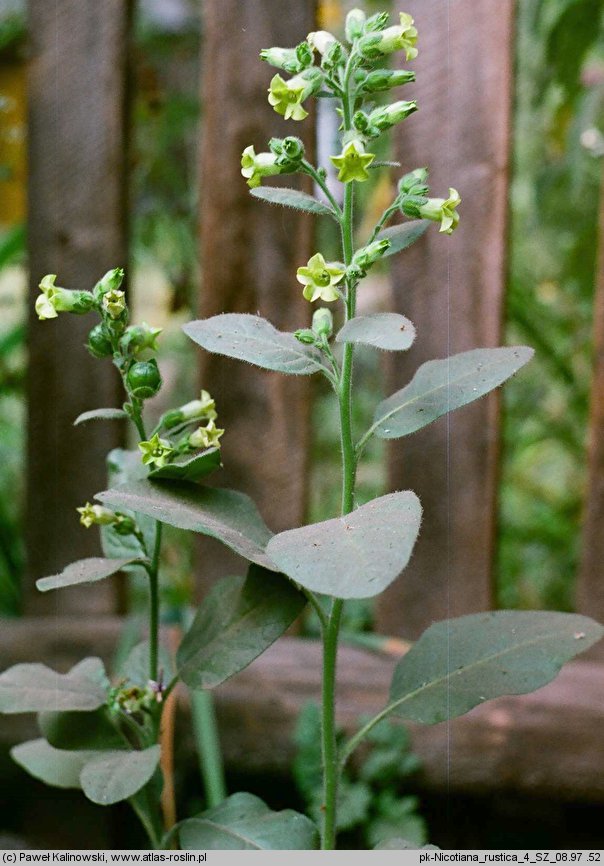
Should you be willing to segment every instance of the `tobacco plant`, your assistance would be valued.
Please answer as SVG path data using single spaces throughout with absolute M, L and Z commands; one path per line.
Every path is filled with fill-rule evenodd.
M 164 414 L 149 428 L 147 403 L 161 388 L 161 376 L 154 356 L 157 329 L 130 325 L 119 269 L 109 272 L 90 292 L 58 288 L 52 275 L 43 278 L 36 308 L 41 319 L 64 312 L 100 314 L 87 345 L 94 356 L 111 358 L 122 376 L 127 400 L 122 409 L 92 410 L 76 420 L 128 418 L 137 432 L 138 448 L 109 455 L 113 486 L 79 509 L 84 525 L 101 525 L 104 557 L 83 560 L 37 582 L 41 591 L 101 580 L 123 569 L 143 574 L 149 587 L 149 636 L 110 682 L 100 659 L 85 659 L 64 675 L 41 664 L 16 665 L 0 676 L 0 711 L 38 713 L 43 738 L 15 747 L 13 757 L 32 774 L 52 785 L 81 788 L 89 800 L 104 805 L 128 799 L 141 819 L 155 848 L 179 844 L 183 849 L 252 848 L 335 848 L 338 822 L 338 787 L 353 750 L 388 716 L 428 725 L 452 718 L 497 695 L 527 693 L 550 681 L 565 662 L 601 638 L 604 629 L 586 617 L 555 613 L 505 611 L 466 616 L 432 625 L 397 664 L 386 706 L 342 742 L 338 739 L 335 715 L 338 643 L 345 600 L 373 598 L 387 588 L 407 566 L 420 527 L 421 505 L 413 491 L 393 492 L 360 505 L 355 496 L 356 471 L 370 437 L 392 439 L 406 436 L 498 387 L 532 357 L 527 347 L 478 349 L 423 364 L 409 383 L 378 404 L 369 430 L 353 431 L 354 355 L 367 350 L 407 351 L 416 339 L 413 324 L 398 311 L 358 317 L 355 304 L 364 279 L 379 260 L 406 250 L 435 221 L 446 236 L 458 228 L 460 196 L 452 187 L 444 197 L 431 197 L 427 169 L 405 166 L 393 200 L 365 239 L 355 236 L 354 193 L 381 166 L 372 150 L 374 141 L 417 109 L 415 100 L 387 101 L 390 91 L 415 80 L 412 71 L 386 68 L 390 56 L 402 50 L 409 62 L 416 57 L 418 34 L 411 16 L 402 12 L 393 26 L 385 12 L 368 17 L 356 8 L 347 15 L 344 42 L 324 31 L 312 33 L 295 48 L 268 48 L 260 57 L 279 70 L 270 81 L 268 101 L 283 118 L 304 121 L 310 97 L 330 99 L 341 119 L 340 139 L 330 159 L 338 180 L 329 183 L 326 167 L 311 164 L 298 137 L 272 138 L 265 153 L 246 146 L 240 170 L 255 197 L 334 220 L 340 234 L 338 252 L 317 251 L 295 274 L 307 301 L 335 305 L 314 310 L 311 326 L 285 334 L 258 316 L 227 313 L 185 325 L 185 333 L 205 349 L 289 375 L 323 375 L 332 387 L 339 417 L 342 467 L 341 513 L 333 519 L 272 535 L 250 498 L 239 492 L 204 486 L 203 479 L 221 464 L 215 403 L 209 394 Z M 162 711 L 168 696 L 180 681 L 195 692 L 212 689 L 243 669 L 287 630 L 309 602 L 320 621 L 323 650 L 321 709 L 321 796 L 318 831 L 312 819 L 289 810 L 273 813 L 258 797 L 239 792 L 172 827 L 163 825 L 158 803 L 162 785 L 159 745 Z M 163 523 L 217 538 L 250 563 L 245 576 L 226 576 L 207 593 L 178 649 L 173 670 L 159 643 L 161 538 Z M 261 186 L 266 177 L 298 173 L 314 181 L 315 196 L 289 188 Z M 380 847 L 406 847 L 405 839 L 382 839 Z

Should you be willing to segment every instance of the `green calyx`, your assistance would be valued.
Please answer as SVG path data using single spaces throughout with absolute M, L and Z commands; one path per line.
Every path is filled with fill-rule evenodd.
M 130 366 L 126 375 L 126 383 L 129 391 L 132 396 L 140 400 L 146 400 L 156 395 L 160 390 L 162 383 L 162 378 L 155 358 L 147 361 L 136 361 Z
M 92 356 L 98 358 L 110 357 L 113 353 L 113 346 L 109 335 L 103 323 L 99 323 L 93 327 L 88 336 L 86 347 Z

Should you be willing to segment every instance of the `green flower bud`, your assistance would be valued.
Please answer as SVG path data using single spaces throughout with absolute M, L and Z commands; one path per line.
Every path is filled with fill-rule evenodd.
M 117 521 L 113 524 L 113 528 L 116 533 L 121 536 L 126 536 L 131 535 L 138 531 L 138 526 L 132 518 L 117 511 L 116 515 Z
M 460 217 L 456 210 L 461 201 L 460 194 L 453 188 L 449 188 L 449 195 L 447 199 L 437 198 L 429 198 L 426 203 L 419 208 L 419 216 L 424 219 L 440 222 L 441 226 L 438 232 L 451 234 L 458 225 Z
M 294 75 L 302 71 L 311 65 L 313 57 L 311 49 L 307 42 L 302 42 L 294 49 L 287 49 L 276 47 L 264 49 L 260 52 L 260 58 L 271 65 L 275 67 L 283 70 L 289 74 Z
M 308 329 L 300 329 L 296 331 L 295 330 L 294 335 L 297 340 L 303 344 L 308 345 L 315 345 L 316 341 L 316 335 L 312 330 Z
M 366 60 L 374 60 L 400 50 L 404 50 L 408 61 L 418 56 L 418 51 L 416 46 L 418 35 L 417 29 L 413 25 L 413 18 L 408 13 L 400 13 L 400 25 L 393 26 L 379 32 L 368 33 L 358 41 L 357 46 L 360 53 Z
M 169 429 L 185 422 L 204 419 L 212 420 L 216 419 L 217 415 L 214 400 L 206 390 L 201 390 L 200 399 L 191 401 L 177 409 L 169 411 L 163 415 L 160 422 L 162 427 Z
M 157 347 L 156 342 L 163 329 L 161 328 L 154 328 L 144 322 L 140 325 L 127 327 L 123 335 L 120 340 L 120 348 L 123 354 L 137 354 L 148 349 L 153 351 L 157 351 Z
M 349 142 L 343 149 L 342 153 L 337 156 L 331 156 L 330 158 L 335 167 L 339 169 L 338 180 L 344 183 L 350 182 L 354 180 L 359 181 L 365 181 L 370 177 L 367 168 L 375 159 L 375 154 L 366 153 L 362 142 L 356 139 Z
M 274 153 L 264 153 L 256 154 L 252 145 L 250 145 L 243 150 L 241 161 L 241 173 L 246 180 L 249 187 L 254 188 L 260 186 L 263 177 L 276 175 L 281 173 L 283 169 L 277 162 L 278 157 Z M 272 138 L 272 142 L 279 141 Z
M 94 299 L 91 293 L 83 291 L 74 291 L 55 286 L 56 275 L 49 274 L 43 277 L 39 285 L 41 292 L 35 303 L 35 309 L 40 320 L 56 318 L 59 312 L 71 312 L 77 314 L 84 314 L 90 311 L 94 305 Z
M 337 38 L 327 31 L 323 30 L 308 33 L 307 42 L 311 49 L 315 50 L 322 56 L 326 53 L 333 44 L 337 42 Z
M 305 149 L 303 142 L 299 138 L 292 136 L 287 136 L 283 141 L 283 151 L 290 161 L 300 161 L 304 156 Z
M 417 110 L 417 103 L 414 101 L 398 101 L 386 106 L 381 106 L 373 110 L 368 116 L 367 121 L 370 128 L 375 128 L 381 132 L 388 130 Z
M 326 308 L 319 308 L 314 312 L 312 320 L 312 331 L 319 337 L 327 339 L 333 334 L 333 317 L 331 311 Z
M 303 295 L 305 299 L 311 302 L 321 299 L 326 302 L 336 301 L 340 296 L 340 292 L 334 287 L 344 278 L 345 268 L 340 262 L 326 262 L 322 254 L 317 253 L 308 261 L 307 266 L 297 268 L 297 280 L 304 285 Z
M 360 78 L 360 91 L 368 93 L 373 93 L 385 91 L 404 84 L 415 81 L 416 77 L 414 71 L 381 69 L 375 69 L 366 74 L 361 71 L 359 76 Z
M 93 289 L 93 294 L 96 302 L 100 302 L 103 296 L 109 292 L 120 288 L 125 274 L 123 268 L 116 268 L 107 272 L 96 284 Z
M 142 453 L 142 462 L 146 465 L 153 465 L 160 468 L 166 465 L 174 455 L 175 451 L 169 441 L 160 438 L 157 432 L 150 440 L 139 443 L 139 448 Z
M 364 27 L 366 20 L 366 16 L 363 10 L 355 8 L 348 13 L 345 24 L 345 35 L 349 43 L 353 43 L 357 39 L 363 35 L 364 31 Z
M 110 317 L 110 318 L 115 320 L 120 318 L 126 309 L 125 293 L 120 290 L 112 289 L 103 295 L 102 300 L 102 308 Z
M 353 269 L 365 272 L 378 260 L 384 255 L 391 245 L 390 240 L 384 239 L 375 241 L 368 245 L 357 250 L 353 258 L 351 266 Z
M 201 448 L 205 449 L 212 448 L 219 448 L 221 444 L 219 441 L 225 431 L 216 427 L 213 419 L 204 427 L 201 426 L 188 436 L 188 444 L 194 448 Z
M 399 193 L 420 196 L 425 196 L 429 192 L 429 188 L 427 184 L 428 172 L 427 168 L 418 168 L 411 172 L 404 175 L 400 180 L 398 185 Z
M 93 327 L 88 336 L 86 347 L 92 356 L 97 358 L 110 357 L 113 353 L 113 349 L 111 341 L 102 322 Z
M 360 133 L 364 134 L 368 134 L 369 128 L 368 115 L 361 110 L 354 113 L 352 120 L 353 125 Z
M 407 216 L 416 219 L 421 218 L 421 208 L 428 203 L 428 199 L 426 196 L 416 195 L 406 195 L 400 198 L 400 207 L 402 212 Z
M 126 377 L 126 381 L 129 392 L 137 399 L 146 400 L 156 395 L 160 390 L 162 383 L 162 378 L 155 358 L 148 361 L 138 361 L 132 364 L 128 370 Z
M 390 16 L 388 12 L 378 12 L 368 18 L 364 27 L 364 32 L 365 34 L 381 31 L 385 29 L 388 23 Z
M 305 151 L 303 142 L 298 138 L 293 136 L 289 136 L 283 139 L 271 138 L 269 142 L 269 148 L 276 157 L 276 165 L 280 167 L 283 174 L 297 170 L 304 156 Z
M 341 43 L 335 40 L 326 50 L 322 57 L 321 68 L 327 71 L 331 71 L 345 65 L 348 56 L 346 51 Z
M 121 712 L 131 716 L 145 711 L 150 711 L 154 705 L 162 700 L 162 695 L 156 684 L 151 681 L 143 688 L 139 686 L 124 686 L 122 680 L 122 684 L 117 687 L 110 689 L 108 697 L 109 706 L 113 712 Z

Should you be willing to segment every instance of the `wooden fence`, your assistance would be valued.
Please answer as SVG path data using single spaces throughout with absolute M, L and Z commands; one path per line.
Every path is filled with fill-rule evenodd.
M 507 181 L 511 92 L 512 0 L 501 0 L 494 16 L 491 0 L 409 0 L 422 34 L 416 94 L 426 108 L 405 125 L 396 144 L 408 168 L 430 164 L 435 188 L 458 185 L 464 197 L 463 229 L 445 243 L 431 231 L 393 266 L 394 305 L 415 321 L 419 334 L 417 349 L 393 359 L 387 372 L 392 389 L 401 385 L 424 359 L 501 342 L 506 240 Z M 86 286 L 108 267 L 126 263 L 128 37 L 131 10 L 125 0 L 88 4 L 73 0 L 30 0 L 29 119 L 29 240 L 32 300 L 41 274 L 56 271 L 70 285 Z M 272 1 L 205 0 L 203 89 L 204 111 L 201 184 L 202 315 L 228 310 L 259 312 L 286 329 L 298 326 L 304 312 L 292 273 L 311 250 L 311 220 L 251 203 L 238 173 L 238 155 L 249 141 L 262 143 L 276 131 L 275 117 L 263 98 L 267 70 L 256 61 L 261 46 L 293 43 L 315 23 L 314 0 L 296 0 L 287 15 L 275 15 Z M 493 395 L 391 448 L 388 463 L 391 489 L 414 488 L 425 506 L 425 523 L 410 569 L 386 594 L 377 614 L 383 632 L 413 638 L 433 620 L 491 608 L 498 466 L 498 397 Z M 604 750 L 599 732 L 604 718 L 604 665 L 593 657 L 570 664 L 553 684 L 532 695 L 496 700 L 449 724 L 413 730 L 414 744 L 423 761 L 422 784 L 428 788 L 480 792 L 507 791 L 604 802 Z M 104 486 L 102 455 L 123 435 L 117 428 L 72 429 L 73 417 L 92 406 L 116 404 L 118 388 L 110 369 L 87 360 L 73 320 L 43 325 L 30 321 L 28 549 L 30 582 L 77 557 L 96 554 L 96 541 L 74 530 L 73 508 Z M 306 507 L 309 385 L 204 356 L 203 381 L 218 397 L 226 424 L 224 484 L 251 491 L 274 530 L 301 522 Z M 216 693 L 227 761 L 241 771 L 286 772 L 292 755 L 291 729 L 302 702 L 319 692 L 319 647 L 288 637 Z M 41 596 L 28 591 L 25 619 L 2 623 L 0 665 L 43 659 L 63 670 L 86 652 L 108 656 L 121 625 L 114 584 L 108 583 Z M 590 474 L 577 602 L 579 610 L 604 621 L 604 532 L 604 262 L 601 258 L 595 315 L 596 361 L 591 419 Z M 382 704 L 393 661 L 344 647 L 340 661 L 339 715 L 345 724 Z M 216 544 L 204 541 L 204 582 L 234 563 Z M 24 739 L 28 726 L 21 719 L 2 724 L 3 743 Z M 266 727 L 271 733 L 264 746 L 257 734 Z

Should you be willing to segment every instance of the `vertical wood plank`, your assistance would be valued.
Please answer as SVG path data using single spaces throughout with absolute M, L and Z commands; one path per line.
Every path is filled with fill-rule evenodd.
M 74 559 L 98 552 L 98 534 L 79 527 L 74 509 L 105 485 L 105 453 L 121 441 L 119 426 L 99 423 L 73 429 L 73 420 L 82 410 L 119 404 L 118 382 L 110 363 L 92 359 L 82 347 L 87 333 L 94 322 L 92 316 L 78 317 L 65 314 L 50 322 L 38 322 L 32 307 L 41 275 L 51 272 L 59 275 L 58 284 L 73 288 L 90 288 L 108 268 L 127 264 L 126 164 L 126 122 L 128 38 L 131 7 L 129 0 L 105 0 L 101 3 L 84 3 L 79 0 L 29 0 L 30 61 L 29 66 L 29 211 L 28 238 L 31 291 L 29 310 L 28 447 L 28 500 L 27 513 L 28 585 L 25 603 L 30 613 L 53 612 L 58 602 L 52 593 L 42 596 L 33 589 L 33 579 L 52 572 Z M 63 591 L 60 601 L 61 611 L 111 611 L 113 603 L 111 582 L 103 582 L 96 586 Z
M 285 8 L 275 0 L 257 0 L 253 3 L 241 3 L 236 0 L 211 0 L 205 3 L 203 81 L 203 140 L 201 160 L 201 224 L 202 288 L 199 313 L 202 318 L 225 312 L 244 312 L 262 315 L 283 331 L 305 326 L 312 314 L 295 278 L 296 269 L 310 257 L 313 217 L 270 206 L 252 198 L 240 173 L 241 152 L 250 143 L 258 152 L 266 151 L 269 138 L 293 134 L 304 138 L 307 149 L 312 154 L 313 124 L 310 117 L 304 123 L 286 122 L 267 104 L 267 88 L 275 70 L 258 59 L 261 48 L 297 45 L 315 25 L 315 0 L 301 0 Z M 309 390 L 309 378 L 270 374 L 235 361 L 201 352 L 202 383 L 216 398 L 220 424 L 227 429 L 223 441 L 224 468 L 217 483 L 244 491 L 253 496 L 268 524 L 276 531 L 302 523 L 306 504 Z M 233 555 L 212 541 L 202 541 L 202 581 L 209 580 L 234 564 Z M 285 177 L 286 185 L 296 185 L 295 177 Z
M 604 621 L 604 582 L 602 578 L 602 564 L 604 560 L 604 351 L 604 172 L 602 176 L 599 216 L 599 246 L 594 307 L 594 365 L 592 383 L 588 454 L 588 487 L 584 514 L 582 552 L 577 585 L 577 610 L 600 621 Z
M 459 189 L 462 199 L 460 229 L 450 238 L 438 234 L 436 226 L 408 252 L 396 258 L 393 270 L 394 307 L 410 317 L 419 331 L 415 347 L 393 359 L 389 367 L 389 393 L 404 385 L 421 363 L 477 347 L 498 345 L 501 340 L 505 253 L 507 174 L 510 117 L 512 0 L 497 3 L 496 15 L 490 0 L 412 0 L 407 5 L 419 30 L 416 86 L 405 90 L 417 97 L 420 111 L 402 126 L 395 149 L 405 171 L 428 165 L 433 196 L 446 195 L 449 185 Z M 498 397 L 494 394 L 393 445 L 389 452 L 389 484 L 391 489 L 411 488 L 419 494 L 425 510 L 422 531 L 410 565 L 382 599 L 378 624 L 388 632 L 414 637 L 433 621 L 491 607 L 492 601 L 491 572 L 493 553 L 498 447 Z

